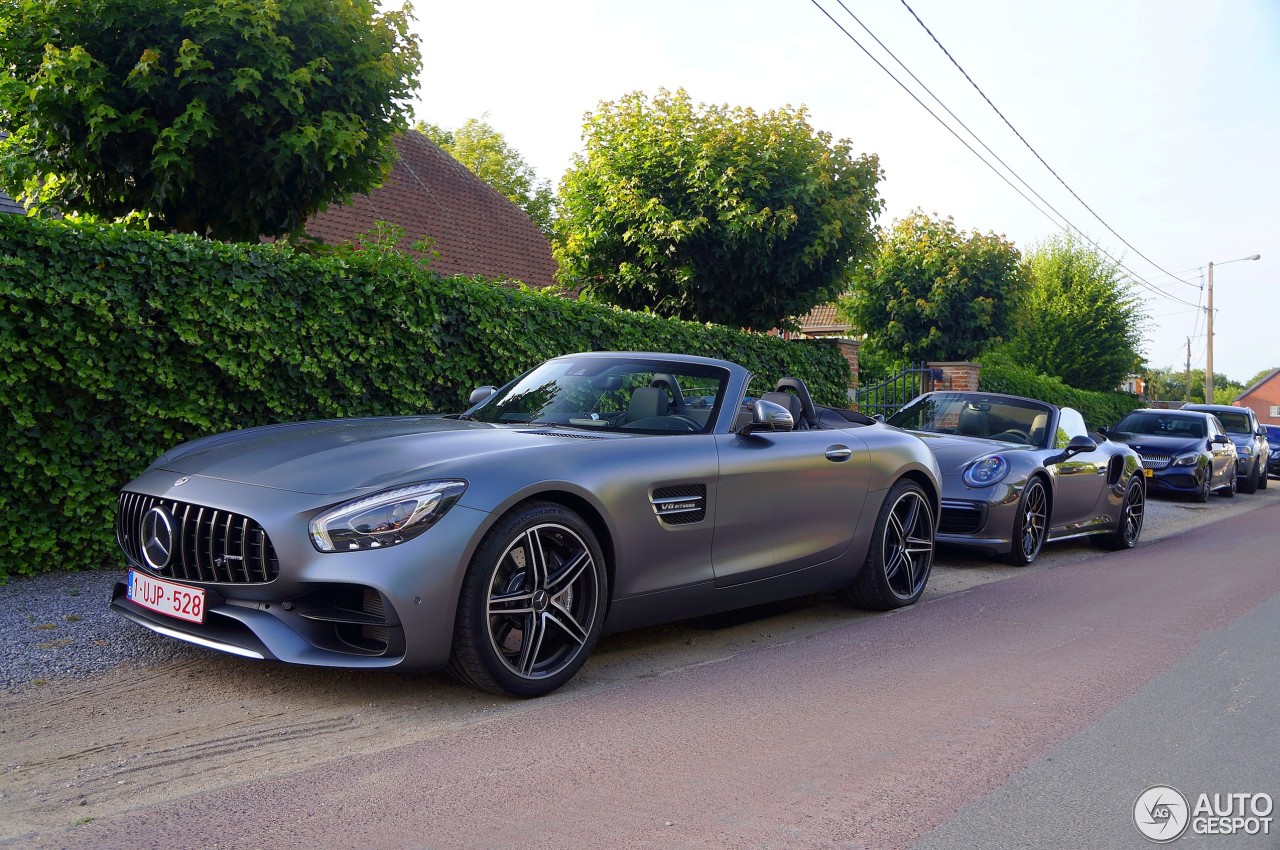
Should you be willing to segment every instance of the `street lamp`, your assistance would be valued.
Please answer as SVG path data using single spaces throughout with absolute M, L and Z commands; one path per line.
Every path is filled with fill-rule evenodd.
M 1211 260 L 1208 264 L 1207 287 L 1207 336 L 1205 390 L 1205 404 L 1213 404 L 1213 356 L 1214 334 L 1213 281 L 1214 264 Z M 1254 254 L 1249 256 L 1223 262 L 1218 265 L 1228 264 L 1233 262 L 1259 260 L 1261 254 Z

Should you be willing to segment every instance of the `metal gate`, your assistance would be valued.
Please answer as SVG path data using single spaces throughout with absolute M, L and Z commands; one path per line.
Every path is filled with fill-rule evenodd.
M 941 370 L 928 368 L 924 362 L 911 365 L 899 373 L 873 385 L 857 390 L 855 399 L 859 412 L 873 416 L 878 414 L 887 417 L 895 413 L 916 397 L 933 389 L 934 384 L 942 378 Z

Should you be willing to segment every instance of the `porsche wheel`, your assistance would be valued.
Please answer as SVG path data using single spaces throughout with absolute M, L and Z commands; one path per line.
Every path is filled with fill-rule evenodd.
M 1017 566 L 1025 566 L 1031 564 L 1041 551 L 1047 535 L 1049 515 L 1047 490 L 1039 477 L 1032 477 L 1024 488 L 1018 505 L 1012 532 L 1012 549 L 1005 557 L 1006 561 Z
M 607 577 L 602 552 L 590 528 L 577 514 L 555 503 L 535 502 L 518 507 L 491 530 L 477 550 L 463 581 L 449 670 L 461 680 L 488 691 L 524 697 L 541 696 L 562 686 L 576 674 L 595 646 L 602 628 L 607 598 Z
M 865 563 L 853 583 L 845 592 L 846 597 L 857 606 L 877 610 L 889 610 L 913 604 L 920 598 L 926 585 L 933 561 L 936 525 L 932 504 L 922 488 L 910 480 L 899 480 L 889 491 L 879 513 Z
M 1145 488 L 1139 475 L 1134 475 L 1129 480 L 1121 506 L 1120 516 L 1116 528 L 1108 534 L 1093 538 L 1099 545 L 1112 550 L 1121 550 L 1135 548 L 1143 527 L 1145 508 Z

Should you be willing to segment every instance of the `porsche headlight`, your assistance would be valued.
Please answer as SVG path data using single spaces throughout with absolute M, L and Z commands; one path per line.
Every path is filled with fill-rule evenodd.
M 985 457 L 971 464 L 965 471 L 963 477 L 967 485 L 974 487 L 983 487 L 993 485 L 1003 480 L 1007 475 L 1010 469 L 1010 463 L 1001 455 L 997 454 Z
M 422 534 L 440 519 L 465 491 L 467 484 L 461 480 L 437 480 L 392 489 L 340 505 L 317 516 L 310 521 L 309 530 L 312 543 L 320 552 L 335 552 L 374 549 L 397 545 Z
M 1178 466 L 1183 467 L 1190 466 L 1194 466 L 1198 464 L 1200 457 L 1199 452 L 1193 452 L 1179 456 L 1172 461 L 1171 466 Z

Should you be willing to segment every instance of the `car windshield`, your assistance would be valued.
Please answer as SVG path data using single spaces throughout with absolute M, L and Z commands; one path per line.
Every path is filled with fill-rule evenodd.
M 1230 434 L 1245 435 L 1252 435 L 1252 431 L 1249 426 L 1249 419 L 1247 414 L 1219 411 L 1215 413 L 1225 430 Z
M 504 388 L 471 413 L 474 419 L 497 424 L 530 424 L 595 430 L 617 430 L 657 434 L 704 433 L 712 430 L 728 381 L 728 371 L 715 366 L 640 358 L 587 356 L 559 358 L 546 363 Z
M 1200 418 L 1152 411 L 1137 411 L 1127 415 L 1115 426 L 1114 431 L 1140 435 L 1166 436 L 1188 438 L 1204 438 L 1207 432 L 1204 420 Z
M 979 393 L 931 393 L 917 399 L 889 418 L 887 423 L 911 431 L 942 434 L 955 434 L 993 439 L 1011 443 L 1044 447 L 1048 438 L 1047 429 L 1052 418 L 1050 406 L 1035 401 L 984 395 Z

